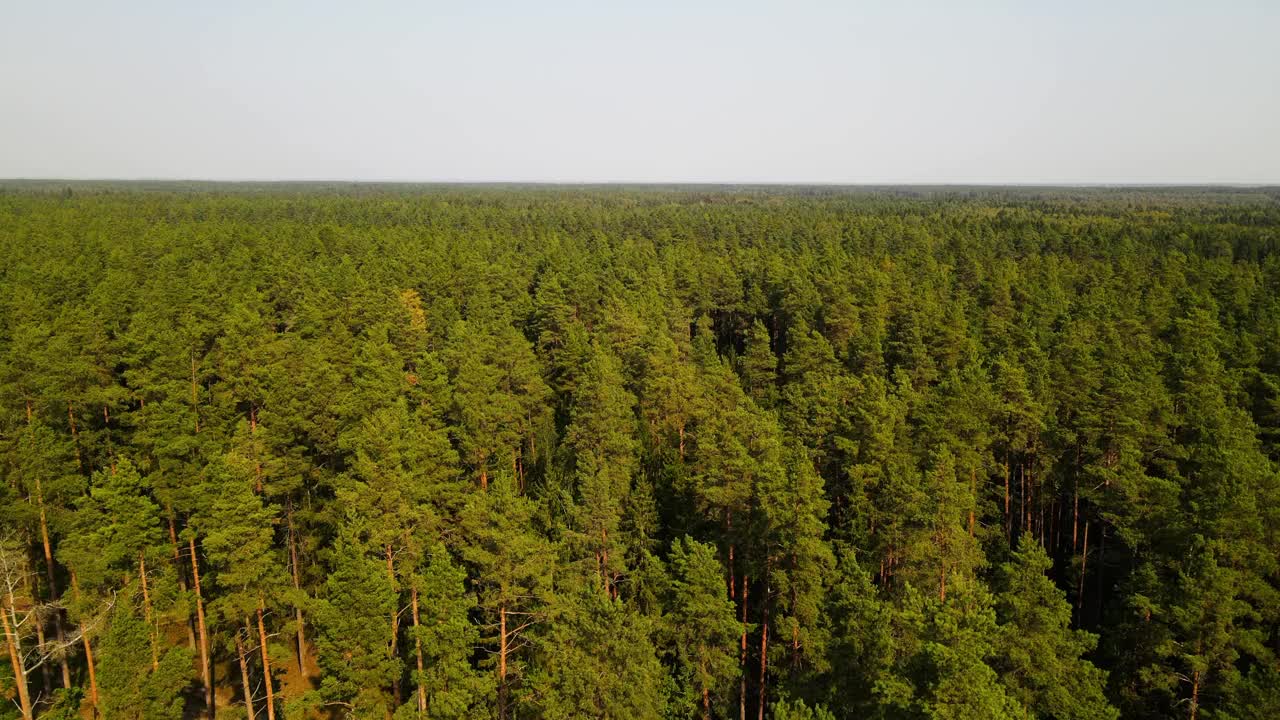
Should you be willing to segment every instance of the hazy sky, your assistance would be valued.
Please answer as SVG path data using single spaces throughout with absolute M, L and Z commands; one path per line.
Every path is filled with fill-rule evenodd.
M 1280 0 L 1111 1 L 681 2 L 488 2 L 246 2 L 5 0 L 0 15 L 0 177 L 588 181 L 905 182 L 1280 182 Z

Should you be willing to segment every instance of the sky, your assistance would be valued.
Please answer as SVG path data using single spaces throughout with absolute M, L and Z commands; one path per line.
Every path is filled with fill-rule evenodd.
M 4 0 L 0 6 L 0 178 L 591 182 L 883 183 L 1280 183 L 1280 0 L 866 1 L 500 2 L 490 0 L 309 2 Z

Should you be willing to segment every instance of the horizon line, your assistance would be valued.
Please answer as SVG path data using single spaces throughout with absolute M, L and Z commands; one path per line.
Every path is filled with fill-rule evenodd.
M 0 177 L 0 184 L 17 183 L 158 183 L 263 184 L 446 185 L 607 186 L 778 187 L 876 188 L 881 187 L 973 187 L 996 188 L 1242 188 L 1280 188 L 1280 180 L 1260 181 L 1249 180 L 1133 181 L 1063 180 L 1025 181 L 903 180 L 865 181 L 729 180 L 532 180 L 510 179 L 497 180 L 449 179 L 339 178 L 271 178 L 143 177 L 85 177 L 30 176 L 26 177 Z

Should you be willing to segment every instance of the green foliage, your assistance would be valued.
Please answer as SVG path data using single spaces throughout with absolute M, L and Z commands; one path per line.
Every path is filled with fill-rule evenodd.
M 821 705 L 811 708 L 801 701 L 790 702 L 784 699 L 779 701 L 773 705 L 772 710 L 774 720 L 835 720 L 834 715 Z
M 897 636 L 893 670 L 877 681 L 874 690 L 881 712 L 890 717 L 923 718 L 953 720 L 976 717 L 1017 719 L 1025 715 L 1024 709 L 1007 690 L 987 661 L 995 654 L 994 640 L 998 632 L 990 596 L 980 584 L 966 583 L 954 587 L 946 602 L 930 594 L 921 594 L 908 587 L 900 607 L 892 618 L 893 634 Z
M 340 536 L 334 549 L 334 568 L 326 581 L 324 598 L 317 603 L 315 614 L 320 633 L 316 639 L 319 661 L 323 674 L 320 691 L 326 700 L 347 703 L 359 716 L 376 716 L 389 712 L 392 706 L 387 690 L 402 671 L 401 661 L 390 653 L 390 626 L 386 618 L 397 611 L 395 594 L 376 546 L 371 551 L 356 539 L 345 534 Z
M 737 660 L 733 651 L 733 643 L 742 628 L 734 616 L 734 607 L 725 594 L 724 573 L 712 547 L 687 537 L 673 544 L 671 558 L 672 588 L 667 617 L 679 664 L 690 683 L 692 699 L 699 704 L 706 695 L 713 695 L 717 706 L 722 702 L 736 673 Z
M 6 560 L 0 603 L 12 625 L 18 668 L 0 652 L 0 693 L 15 700 L 22 670 L 39 717 L 204 717 L 267 714 L 267 696 L 285 717 L 468 718 L 665 717 L 890 718 L 1263 718 L 1279 713 L 1280 557 L 1280 209 L 1273 189 L 815 188 L 548 188 L 134 185 L 27 185 L 0 191 L 0 536 Z
M 134 574 L 145 551 L 160 543 L 159 509 L 146 493 L 147 484 L 130 460 L 121 459 L 114 468 L 96 473 L 88 496 L 79 499 L 73 523 L 75 529 L 62 549 L 62 558 L 78 575 L 85 586 L 95 588 L 111 584 L 118 576 Z
M 1053 563 L 1038 544 L 1024 537 L 1008 562 L 1002 565 L 996 605 L 1001 627 L 997 644 L 997 660 L 993 663 L 1009 692 L 1038 717 L 1080 720 L 1087 718 L 1119 718 L 1105 697 L 1106 674 L 1082 657 L 1096 648 L 1096 635 L 1071 628 L 1071 608 L 1064 593 L 1056 587 L 1048 575 Z
M 421 617 L 420 624 L 411 634 L 414 641 L 420 643 L 424 657 L 424 667 L 420 674 L 415 669 L 415 685 L 421 684 L 430 716 L 445 719 L 471 717 L 483 707 L 493 684 L 491 675 L 475 670 L 470 661 L 480 638 L 480 631 L 471 621 L 470 617 L 477 607 L 475 598 L 465 593 L 466 571 L 453 562 L 443 545 L 436 545 L 429 554 L 429 560 L 416 579 Z
M 273 526 L 276 520 L 274 508 L 264 505 L 260 497 L 252 491 L 252 478 L 234 476 L 221 464 L 210 465 L 209 491 L 214 498 L 207 512 L 196 518 L 196 525 L 204 537 L 203 545 L 217 585 L 222 590 L 215 605 L 229 621 L 257 612 L 259 604 L 281 587 L 280 571 L 273 548 Z
M 661 716 L 662 702 L 660 694 L 663 671 L 650 638 L 652 631 L 648 620 L 598 589 L 587 587 L 576 593 L 569 591 L 562 593 L 548 620 L 550 627 L 537 641 L 535 670 L 531 672 L 523 701 L 534 709 L 538 717 L 554 720 L 588 717 L 620 720 L 624 718 L 655 719 Z
M 192 681 L 192 651 L 184 646 L 167 648 L 153 669 L 150 648 L 151 639 L 150 628 L 136 609 L 119 602 L 126 598 L 121 597 L 111 614 L 108 627 L 101 637 L 97 663 L 102 712 L 109 717 L 141 720 L 145 719 L 178 720 L 183 717 L 184 705 L 183 693 Z M 129 590 L 137 590 L 136 586 L 129 586 Z

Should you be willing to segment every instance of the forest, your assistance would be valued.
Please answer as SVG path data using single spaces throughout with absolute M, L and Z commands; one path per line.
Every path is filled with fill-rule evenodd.
M 1280 189 L 1212 188 L 252 185 L 0 183 L 0 458 L 0 719 L 278 719 L 1111 720 L 1115 719 L 1270 720 L 1280 717 Z

